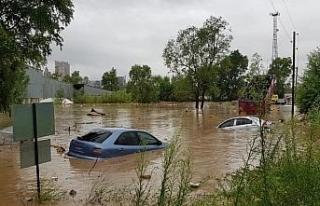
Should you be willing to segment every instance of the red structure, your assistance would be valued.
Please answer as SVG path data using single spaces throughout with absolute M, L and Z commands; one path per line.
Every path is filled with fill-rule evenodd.
M 269 100 L 274 93 L 275 91 L 276 80 L 274 76 L 272 76 L 268 90 L 266 95 L 264 99 L 260 102 L 250 99 L 239 99 L 238 102 L 238 112 L 239 116 L 246 115 L 257 115 L 259 112 L 259 110 L 265 112 L 268 107 L 269 103 L 268 104 Z

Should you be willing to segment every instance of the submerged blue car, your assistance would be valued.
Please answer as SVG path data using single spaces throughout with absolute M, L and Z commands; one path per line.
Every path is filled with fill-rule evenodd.
M 166 144 L 155 137 L 149 133 L 145 131 L 137 129 L 125 128 L 120 128 L 106 127 L 92 130 L 83 136 L 79 136 L 73 139 L 70 143 L 69 150 L 67 154 L 74 157 L 88 159 L 96 160 L 98 158 L 108 158 L 130 154 L 139 152 L 163 149 L 165 148 Z

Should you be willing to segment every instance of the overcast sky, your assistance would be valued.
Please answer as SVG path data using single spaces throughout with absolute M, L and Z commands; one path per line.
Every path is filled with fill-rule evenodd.
M 154 75 L 167 75 L 170 70 L 163 65 L 162 54 L 165 46 L 169 39 L 176 39 L 179 30 L 185 29 L 191 26 L 201 27 L 205 20 L 212 16 L 221 17 L 228 22 L 232 32 L 233 39 L 231 45 L 231 50 L 237 49 L 250 59 L 254 53 L 261 54 L 266 68 L 271 62 L 273 33 L 273 17 L 269 14 L 277 11 L 281 14 L 278 18 L 278 51 L 279 57 L 292 57 L 292 41 L 293 31 L 297 31 L 296 44 L 296 64 L 301 71 L 305 67 L 308 54 L 320 45 L 320 0 L 314 0 L 179 0 L 74 0 L 75 12 L 73 21 L 62 33 L 64 44 L 62 51 L 53 45 L 53 54 L 48 58 L 48 67 L 50 71 L 54 71 L 54 61 L 68 61 L 71 66 L 71 72 L 80 71 L 80 76 L 88 76 L 90 80 L 100 80 L 104 72 L 109 71 L 112 67 L 116 68 L 118 76 L 128 76 L 131 67 L 136 64 L 150 66 Z

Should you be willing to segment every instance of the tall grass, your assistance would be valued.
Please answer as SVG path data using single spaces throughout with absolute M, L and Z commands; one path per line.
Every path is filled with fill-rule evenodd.
M 179 136 L 175 136 L 169 143 L 167 148 L 163 152 L 160 176 L 153 173 L 156 168 L 151 169 L 151 174 L 146 174 L 150 166 L 147 156 L 146 156 L 148 152 L 142 152 L 137 155 L 137 164 L 135 169 L 136 177 L 131 184 L 117 188 L 106 183 L 104 179 L 100 177 L 94 183 L 85 202 L 86 205 L 123 205 L 146 206 L 153 205 L 162 206 L 166 205 L 181 206 L 186 204 L 190 191 L 190 183 L 192 176 L 192 162 L 188 153 L 182 148 Z
M 161 183 L 159 191 L 159 194 L 157 198 L 157 206 L 170 205 L 174 205 L 179 206 L 184 204 L 187 198 L 187 195 L 190 191 L 190 182 L 192 178 L 192 162 L 188 153 L 181 148 L 181 144 L 180 139 L 176 137 L 172 139 L 169 145 L 166 149 L 164 154 Z
M 67 197 L 66 196 L 67 192 L 60 187 L 56 182 L 50 179 L 45 179 L 41 180 L 41 188 L 40 193 L 39 195 L 37 189 L 33 189 L 30 194 L 23 194 L 19 193 L 17 196 L 18 199 L 20 199 L 22 205 L 34 205 L 45 204 L 49 205 L 50 204 L 54 204 Z
M 296 206 L 303 205 L 320 205 L 320 128 L 319 126 L 320 114 L 313 114 L 313 120 L 308 122 L 302 123 L 294 119 L 278 126 L 273 133 L 264 133 L 257 146 L 253 146 L 258 142 L 252 142 L 244 166 L 233 173 L 220 180 L 220 186 L 216 193 L 195 202 L 193 205 L 244 205 L 248 206 L 265 205 L 292 205 Z M 249 160 L 258 157 L 261 161 L 253 165 L 248 164 Z

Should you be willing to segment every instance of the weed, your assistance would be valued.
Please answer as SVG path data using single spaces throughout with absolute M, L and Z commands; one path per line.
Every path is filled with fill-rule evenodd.
M 159 195 L 157 198 L 157 206 L 170 205 L 183 205 L 186 200 L 187 195 L 190 191 L 190 181 L 192 177 L 192 163 L 190 159 L 190 155 L 183 151 L 179 137 L 179 135 L 173 138 L 167 148 L 165 149 L 163 162 L 162 166 L 163 172 L 159 191 Z
M 55 203 L 61 200 L 62 199 L 66 196 L 66 191 L 62 190 L 53 180 L 49 179 L 43 179 L 41 182 L 41 188 L 40 193 L 39 195 L 37 189 L 33 189 L 31 193 L 31 195 L 25 194 L 20 194 L 16 197 L 21 200 L 22 205 L 35 205 L 49 203 Z
M 135 184 L 135 187 L 134 192 L 135 190 L 134 197 L 134 205 L 137 206 L 147 205 L 148 200 L 150 197 L 151 189 L 149 185 L 149 181 L 144 181 L 144 178 L 148 164 L 149 163 L 146 158 L 146 154 L 145 152 L 141 152 L 138 157 L 137 165 L 135 170 L 136 172 L 137 180 Z M 152 175 L 151 173 L 150 177 L 151 179 L 151 175 Z M 144 144 L 146 143 L 141 143 Z

